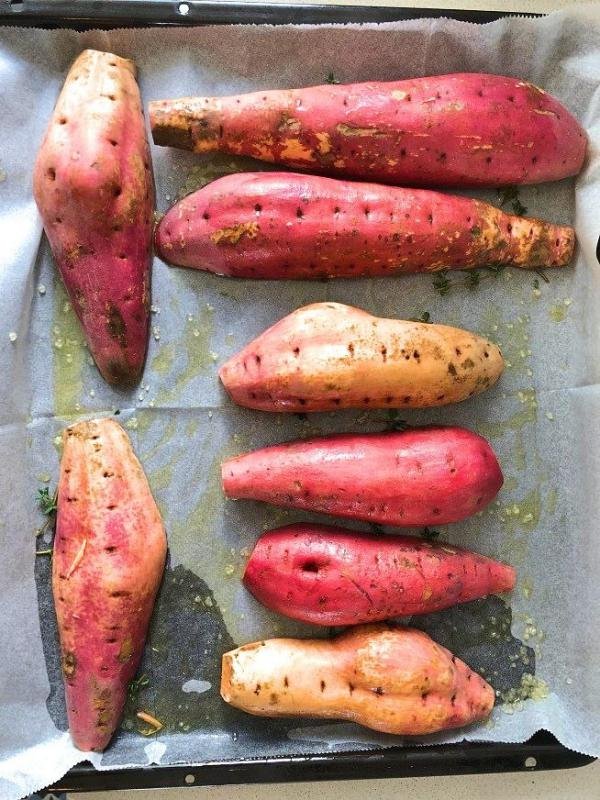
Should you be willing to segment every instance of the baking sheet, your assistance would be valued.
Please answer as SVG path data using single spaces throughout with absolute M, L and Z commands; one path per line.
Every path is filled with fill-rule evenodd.
M 514 563 L 520 580 L 512 598 L 491 598 L 414 621 L 484 674 L 499 692 L 499 702 L 489 724 L 424 739 L 424 743 L 462 740 L 523 741 L 543 726 L 574 750 L 600 756 L 600 647 L 595 633 L 600 603 L 597 581 L 600 547 L 597 535 L 600 415 L 597 341 L 600 269 L 594 255 L 598 232 L 600 109 L 600 13 L 591 7 L 538 20 L 507 19 L 482 27 L 444 20 L 338 27 L 245 27 L 79 33 L 9 29 L 0 30 L 0 95 L 2 102 L 0 165 L 0 373 L 5 380 L 0 405 L 0 488 L 4 566 L 0 646 L 6 657 L 1 672 L 0 797 L 15 798 L 53 782 L 83 757 L 68 740 L 49 583 L 50 559 L 34 552 L 49 545 L 33 535 L 44 521 L 35 503 L 39 486 L 55 487 L 59 457 L 56 439 L 64 425 L 82 416 L 116 413 L 130 434 L 164 515 L 170 544 L 170 560 L 141 671 L 148 679 L 128 708 L 123 727 L 106 754 L 91 756 L 97 768 L 337 751 L 393 745 L 400 741 L 344 723 L 259 720 L 227 707 L 218 697 L 220 655 L 232 645 L 265 636 L 325 634 L 267 612 L 248 596 L 239 582 L 246 555 L 261 530 L 296 519 L 326 519 L 247 502 L 224 501 L 219 488 L 218 463 L 231 454 L 288 438 L 344 430 L 382 430 L 402 418 L 412 424 L 439 422 L 469 426 L 491 438 L 507 478 L 497 502 L 479 517 L 440 530 L 443 539 Z M 456 275 L 451 293 L 440 297 L 428 275 L 386 280 L 290 283 L 238 282 L 154 263 L 152 331 L 147 367 L 140 387 L 130 392 L 114 391 L 100 380 L 54 270 L 30 193 L 31 165 L 68 65 L 84 46 L 107 49 L 137 61 L 144 100 L 195 93 L 208 94 L 321 83 L 331 70 L 341 82 L 398 78 L 463 70 L 496 72 L 530 79 L 561 98 L 585 125 L 591 139 L 589 164 L 580 179 L 521 190 L 520 197 L 530 214 L 576 224 L 580 247 L 575 268 L 547 273 L 550 283 L 534 274 L 509 269 L 470 291 Z M 354 304 L 381 315 L 412 318 L 428 311 L 432 320 L 475 329 L 500 343 L 510 366 L 498 385 L 484 395 L 454 407 L 397 414 L 354 412 L 283 417 L 237 409 L 226 399 L 215 375 L 219 364 L 261 330 L 301 304 L 326 299 Z M 180 196 L 223 173 L 262 166 L 238 158 L 204 157 L 153 147 L 158 209 L 163 211 Z M 154 713 L 166 727 L 148 739 L 137 732 L 136 707 Z M 497 202 L 496 192 L 471 193 Z

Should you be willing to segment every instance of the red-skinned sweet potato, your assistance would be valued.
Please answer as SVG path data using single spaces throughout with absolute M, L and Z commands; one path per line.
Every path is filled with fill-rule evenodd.
M 247 173 L 226 176 L 190 195 L 170 209 L 158 225 L 154 239 L 159 256 L 173 265 L 198 268 L 238 278 L 289 279 L 311 279 L 327 277 L 388 276 L 401 273 L 431 271 L 444 268 L 463 269 L 502 264 L 529 269 L 564 266 L 572 259 L 575 239 L 573 228 L 508 214 L 479 200 L 426 191 L 344 181 L 291 173 Z
M 130 682 L 138 667 L 155 598 L 162 576 L 166 554 L 166 538 L 160 514 L 152 496 L 145 476 L 123 429 L 112 419 L 101 419 L 79 423 L 65 430 L 58 495 L 57 523 L 53 554 L 53 591 L 59 630 L 69 726 L 74 743 L 81 750 L 102 750 L 106 748 L 120 720 Z
M 130 385 L 137 382 L 143 368 L 147 343 L 150 297 L 150 266 L 154 197 L 152 173 L 139 91 L 132 62 L 109 53 L 86 50 L 76 60 L 70 69 L 39 152 L 34 171 L 34 194 L 57 265 L 75 311 L 81 323 L 92 355 L 103 377 L 111 383 Z
M 487 340 L 465 330 L 441 325 L 377 318 L 360 309 L 337 303 L 327 302 L 305 306 L 288 315 L 251 342 L 222 366 L 218 374 L 233 402 L 243 406 L 266 411 L 289 412 L 313 412 L 355 407 L 372 408 L 422 407 L 439 406 L 464 400 L 485 390 L 496 382 L 505 366 L 498 347 Z
M 534 183 L 559 179 L 580 172 L 585 156 L 586 136 L 578 122 L 557 100 L 527 81 L 494 75 L 465 73 L 418 78 L 400 81 L 318 86 L 299 89 L 263 91 L 228 97 L 191 97 L 150 103 L 150 119 L 155 143 L 202 152 L 220 151 L 247 156 L 310 171 L 415 186 L 490 186 Z
M 366 434 L 342 434 L 279 444 L 232 458 L 222 464 L 222 481 L 225 494 L 229 498 L 258 500 L 278 505 L 396 526 L 426 526 L 460 521 L 483 509 L 496 495 L 503 483 L 502 473 L 492 448 L 485 439 L 465 429 L 452 427 L 427 427 L 404 431 Z
M 257 542 L 246 566 L 243 583 L 259 601 L 272 610 L 302 622 L 328 626 L 339 626 L 381 621 L 392 617 L 426 614 L 488 595 L 513 590 L 515 583 L 515 570 L 507 564 L 443 543 L 434 543 L 411 536 L 372 536 L 326 525 L 299 523 L 263 533 Z
M 408 628 L 394 628 L 379 624 L 359 626 L 331 640 L 272 639 L 245 645 L 225 654 L 222 662 L 221 695 L 226 702 L 251 714 L 268 717 L 302 716 L 348 720 L 382 732 L 401 735 L 423 735 L 462 726 L 485 719 L 494 707 L 494 689 L 464 663 L 421 631 Z

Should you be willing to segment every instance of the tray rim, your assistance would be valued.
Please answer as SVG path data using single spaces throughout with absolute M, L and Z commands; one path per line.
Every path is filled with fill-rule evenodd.
M 438 776 L 519 772 L 580 768 L 594 762 L 595 758 L 567 749 L 549 732 L 540 731 L 524 743 L 465 742 L 451 745 L 401 746 L 376 750 L 340 752 L 315 756 L 307 755 L 197 763 L 179 766 L 150 765 L 139 768 L 98 771 L 88 761 L 71 769 L 60 781 L 48 788 L 49 792 L 84 792 L 102 790 L 168 788 L 239 784 L 254 784 Z
M 332 780 L 438 776 L 457 774 L 479 774 L 580 768 L 593 762 L 595 758 L 567 749 L 548 731 L 540 731 L 524 743 L 467 742 L 426 746 L 401 746 L 376 750 L 352 750 L 327 754 L 247 759 L 234 761 L 202 762 L 179 766 L 149 765 L 145 767 L 97 770 L 87 761 L 75 766 L 59 781 L 47 788 L 48 792 L 83 792 L 113 789 L 137 789 L 236 784 L 249 784 Z M 462 9 L 392 7 L 367 4 L 362 6 L 266 2 L 241 2 L 235 0 L 79 0 L 76 4 L 65 0 L 0 0 L 0 26 L 85 29 L 96 28 L 248 24 L 315 24 L 398 21 L 428 17 L 444 17 L 481 24 L 512 16 L 540 17 L 544 14 Z M 189 8 L 185 16 L 178 10 L 183 3 Z
M 245 24 L 314 24 L 400 21 L 428 17 L 441 17 L 481 24 L 512 16 L 531 17 L 545 16 L 540 13 L 467 9 L 417 8 L 401 6 L 381 6 L 366 0 L 363 5 L 332 5 L 325 3 L 282 2 L 245 0 L 77 0 L 76 4 L 70 0 L 0 0 L 0 25 L 24 27 L 67 27 L 79 29 L 97 28 Z M 188 7 L 184 15 L 180 10 L 181 6 Z

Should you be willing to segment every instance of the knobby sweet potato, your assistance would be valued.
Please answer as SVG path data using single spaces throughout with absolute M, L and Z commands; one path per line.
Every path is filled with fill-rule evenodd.
M 134 384 L 140 377 L 146 352 L 149 314 L 150 264 L 154 198 L 153 181 L 140 97 L 133 63 L 110 53 L 86 50 L 75 61 L 68 74 L 36 161 L 34 173 L 34 194 L 57 265 L 75 311 L 82 325 L 90 350 L 103 377 L 111 383 Z
M 267 411 L 292 412 L 311 412 L 353 407 L 382 408 L 439 406 L 461 401 L 483 391 L 495 383 L 503 370 L 504 364 L 499 348 L 487 340 L 467 331 L 442 325 L 378 318 L 362 310 L 338 303 L 324 302 L 303 307 L 288 315 L 251 342 L 222 366 L 219 375 L 232 400 L 239 405 Z
M 332 640 L 273 639 L 245 645 L 224 655 L 222 664 L 221 695 L 226 702 L 251 714 L 268 717 L 301 716 L 349 720 L 382 732 L 401 735 L 424 735 L 481 721 L 489 715 L 494 705 L 494 689 L 465 664 L 422 632 L 407 628 L 393 628 L 380 624 L 355 627 Z
M 481 201 L 428 191 L 342 181 L 314 176 L 289 173 L 246 173 L 226 176 L 193 193 L 169 210 L 156 229 L 155 242 L 159 256 L 173 265 L 198 268 L 237 278 L 310 279 L 329 277 L 389 276 L 401 273 L 431 271 L 444 268 L 463 269 L 502 264 L 528 269 L 565 266 L 572 258 L 575 240 L 573 228 L 511 215 Z
M 108 744 L 121 718 L 128 686 L 138 667 L 155 598 L 162 576 L 166 553 L 166 539 L 162 521 L 141 466 L 135 456 L 125 431 L 112 419 L 101 419 L 77 423 L 64 431 L 58 498 L 57 524 L 53 555 L 53 592 L 59 628 L 69 727 L 75 745 L 82 750 L 103 750 Z
M 580 172 L 585 156 L 586 142 L 585 132 L 564 106 L 541 89 L 524 80 L 487 74 L 466 73 L 427 77 L 391 82 L 375 82 L 256 92 L 230 97 L 202 97 L 157 101 L 150 104 L 150 119 L 155 143 L 201 152 L 223 151 L 312 171 L 414 186 L 495 186 L 505 184 L 526 184 L 559 179 Z
M 452 427 L 430 427 L 397 432 L 331 435 L 271 446 L 230 459 L 222 464 L 222 485 L 228 498 L 259 500 L 277 505 L 398 526 L 425 526 L 455 522 L 470 516 L 484 508 L 496 495 L 503 483 L 502 472 L 492 449 L 485 439 L 468 430 Z
M 411 536 L 372 536 L 326 525 L 298 523 L 264 533 L 254 547 L 245 570 L 244 584 L 259 601 L 272 610 L 302 622 L 328 626 L 352 625 L 383 620 L 391 617 L 430 613 L 491 594 L 513 590 L 515 583 L 515 570 L 507 564 L 443 543 L 434 543 Z

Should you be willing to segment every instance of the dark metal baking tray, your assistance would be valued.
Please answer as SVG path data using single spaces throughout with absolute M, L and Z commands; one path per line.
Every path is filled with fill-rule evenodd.
M 117 789 L 165 788 L 179 786 L 351 779 L 524 771 L 574 768 L 591 763 L 594 759 L 567 749 L 549 733 L 541 731 L 525 743 L 469 743 L 446 745 L 393 747 L 374 751 L 354 751 L 313 756 L 285 757 L 199 763 L 178 767 L 154 765 L 143 768 L 98 771 L 88 763 L 76 766 L 49 790 L 54 792 Z M 0 0 L 0 25 L 52 28 L 67 27 L 76 29 L 249 23 L 254 24 L 303 24 L 386 22 L 425 17 L 445 17 L 482 24 L 513 14 L 508 12 L 387 7 L 374 5 L 343 6 L 242 2 L 226 0 L 55 0 Z

